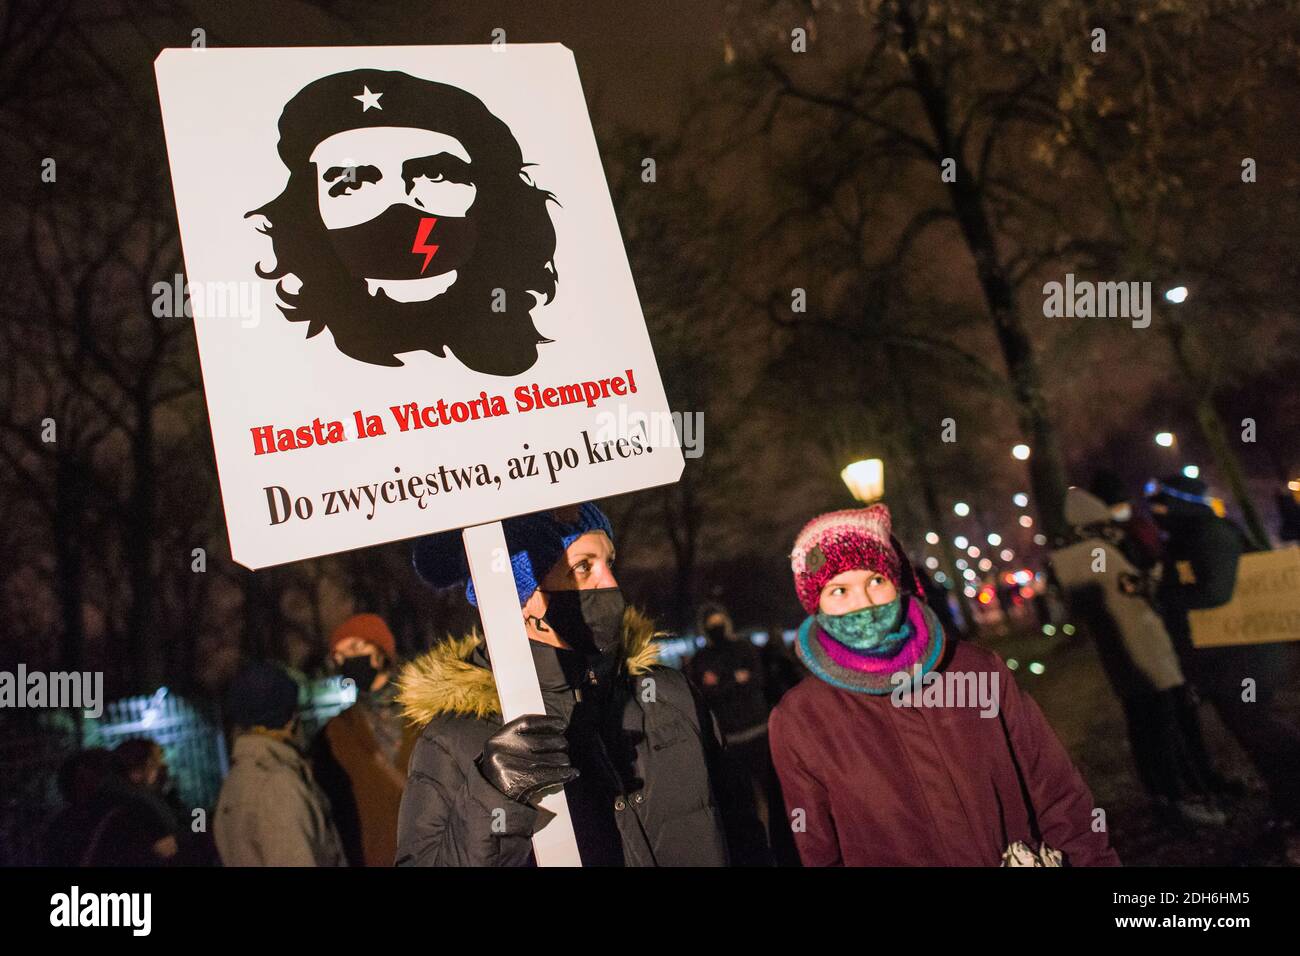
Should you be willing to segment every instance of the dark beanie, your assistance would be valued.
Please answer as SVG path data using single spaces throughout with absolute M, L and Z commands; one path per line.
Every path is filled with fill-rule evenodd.
M 299 691 L 297 683 L 279 666 L 265 661 L 254 661 L 243 666 L 229 685 L 226 696 L 226 717 L 235 725 L 245 727 L 261 726 L 270 729 L 281 728 L 290 722 L 297 709 Z
M 1208 485 L 1202 479 L 1189 477 L 1183 474 L 1176 474 L 1161 478 L 1160 483 L 1165 489 L 1175 491 L 1182 494 L 1204 499 L 1208 492 Z
M 1122 479 L 1114 472 L 1108 469 L 1100 469 L 1096 473 L 1088 490 L 1094 495 L 1099 498 L 1108 506 L 1116 505 L 1128 500 L 1130 496 Z
M 587 532 L 602 531 L 613 541 L 612 527 L 608 518 L 594 503 L 586 502 L 573 508 L 534 513 L 504 519 L 502 523 L 518 598 L 522 607 L 554 564 L 562 558 L 570 544 Z M 413 564 L 420 578 L 436 589 L 466 583 L 466 597 L 470 604 L 477 606 L 477 600 L 469 570 L 460 532 L 442 532 L 416 540 L 413 548 Z

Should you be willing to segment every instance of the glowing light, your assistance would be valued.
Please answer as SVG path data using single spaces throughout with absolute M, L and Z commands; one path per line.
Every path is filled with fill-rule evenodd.
M 953 540 L 956 547 L 963 550 L 968 547 L 969 543 L 968 539 L 964 536 L 958 536 Z
M 940 538 L 936 532 L 931 531 L 926 534 L 925 539 L 928 544 L 935 545 L 939 544 Z
M 998 556 L 1003 562 L 1009 562 L 1013 560 L 1015 555 L 1011 549 L 1003 549 Z
M 970 513 L 970 509 L 967 503 L 960 501 L 954 504 L 953 509 L 955 514 L 960 517 L 965 517 Z
M 1155 443 L 1163 447 L 1172 447 L 1175 440 L 1173 433 L 1167 432 L 1160 432 L 1155 435 Z
M 938 584 L 945 584 L 948 579 L 946 574 L 941 571 L 935 572 L 934 579 Z
M 972 545 L 967 549 L 967 553 L 970 557 L 974 558 L 978 558 L 981 554 L 980 549 L 976 546 Z
M 1176 304 L 1180 304 L 1185 301 L 1190 291 L 1184 286 L 1177 286 L 1166 290 L 1164 296 L 1167 301 Z
M 977 593 L 976 589 L 972 586 L 968 585 L 964 589 L 964 594 L 968 597 L 975 597 Z
M 1020 492 L 1013 495 L 1013 503 L 1019 507 L 1026 507 L 1028 504 L 1028 495 L 1022 492 Z
M 1063 633 L 1067 636 L 1074 636 L 1076 628 L 1072 624 L 1068 624 L 1068 623 L 1063 625 L 1062 629 Z
M 876 458 L 853 462 L 842 470 L 841 477 L 855 498 L 864 503 L 870 503 L 878 500 L 884 496 L 884 483 L 883 460 Z
M 1050 624 L 1046 624 L 1042 626 L 1043 634 L 1050 637 L 1055 635 L 1056 629 L 1054 625 Z
M 992 546 L 996 546 L 1002 543 L 1002 537 L 996 533 L 989 533 L 987 536 L 987 543 Z
M 986 572 L 992 570 L 992 561 L 987 558 L 980 559 L 979 566 L 979 570 Z
M 1028 528 L 1033 525 L 1033 520 L 1031 516 L 1027 515 L 1021 515 L 1018 520 L 1021 527 Z
M 975 570 L 967 567 L 963 572 L 963 577 L 968 581 L 974 581 L 977 577 Z
M 1047 542 L 1046 536 L 1040 533 L 1041 534 L 1035 534 L 1033 539 L 1035 544 L 1041 546 L 1045 545 Z
M 926 558 L 925 563 L 926 569 L 934 570 L 938 568 L 939 562 L 937 558 L 932 556 Z
M 1182 474 L 1186 477 L 1193 479 L 1199 478 L 1199 467 L 1193 464 L 1188 464 L 1183 467 Z
M 968 562 L 964 559 L 957 559 L 955 563 L 958 569 L 964 569 L 968 567 Z
M 1012 448 L 1012 456 L 1018 460 L 1025 460 L 1029 458 L 1031 453 L 1029 446 L 1022 444 L 1018 444 Z
M 978 597 L 979 603 L 986 605 L 990 604 L 993 598 L 990 592 L 986 590 L 980 590 Z
M 1028 668 L 1030 672 L 1036 675 L 1040 675 L 1044 673 L 1045 669 L 1044 665 L 1041 663 L 1036 661 L 1030 663 Z
M 1018 660 L 1014 658 L 1009 658 L 1005 661 L 1007 668 L 1013 671 L 1018 670 L 1019 666 Z

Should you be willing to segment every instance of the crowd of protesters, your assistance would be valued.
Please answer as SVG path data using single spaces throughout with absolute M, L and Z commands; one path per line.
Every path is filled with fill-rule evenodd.
M 583 865 L 892 865 L 1117 866 L 1102 812 L 1044 715 L 996 654 L 962 638 L 945 591 L 910 560 L 884 504 L 819 514 L 802 528 L 789 555 L 795 594 L 806 613 L 788 653 L 785 628 L 773 626 L 759 645 L 738 634 L 728 608 L 713 602 L 699 608 L 700 645 L 679 671 L 659 661 L 661 629 L 624 599 L 617 577 L 614 528 L 597 505 L 585 504 L 503 521 L 520 611 L 545 710 L 503 720 L 488 648 L 477 630 L 447 639 L 402 666 L 388 625 L 377 614 L 352 615 L 329 635 L 329 662 L 357 691 L 356 703 L 333 718 L 309 744 L 301 738 L 298 684 L 281 666 L 256 660 L 243 665 L 229 685 L 224 710 L 232 731 L 231 764 L 208 829 L 191 827 L 170 786 L 162 748 L 148 739 L 76 754 L 59 775 L 66 808 L 50 828 L 47 858 L 54 865 L 401 866 L 513 866 L 534 863 L 532 838 L 553 816 L 540 799 L 563 787 Z M 1300 819 L 1300 735 L 1272 707 L 1273 684 L 1283 671 L 1274 648 L 1197 649 L 1190 639 L 1188 612 L 1230 601 L 1245 536 L 1212 509 L 1203 483 L 1180 476 L 1152 483 L 1137 507 L 1114 476 L 1102 473 L 1089 489 L 1070 488 L 1065 509 L 1071 534 L 1053 544 L 1051 571 L 1073 615 L 1091 637 L 1124 715 L 1138 776 L 1156 804 L 1185 825 L 1218 827 L 1241 784 L 1217 773 L 1201 736 L 1197 701 L 1210 702 L 1267 782 L 1282 827 Z M 461 587 L 470 606 L 478 603 L 458 534 L 442 533 L 417 540 L 412 561 L 418 576 L 434 588 Z M 1243 674 L 1261 684 L 1249 705 L 1239 692 Z

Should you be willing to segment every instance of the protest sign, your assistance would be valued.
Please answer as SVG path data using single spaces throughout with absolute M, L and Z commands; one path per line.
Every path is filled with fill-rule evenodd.
M 471 528 L 465 539 L 506 718 L 538 709 L 540 698 L 517 602 L 500 561 L 502 518 L 674 482 L 684 462 L 630 273 L 572 53 L 558 43 L 486 46 L 166 50 L 155 65 L 186 268 L 187 289 L 159 289 L 159 308 L 182 304 L 193 316 L 232 556 L 250 570 L 455 528 Z M 547 853 L 550 861 L 576 862 L 571 846 Z M 568 826 L 559 795 L 560 816 L 546 830 Z
M 1245 554 L 1240 559 L 1236 583 L 1231 601 L 1218 608 L 1188 612 L 1195 647 L 1213 647 L 1284 642 L 1300 640 L 1300 547 Z

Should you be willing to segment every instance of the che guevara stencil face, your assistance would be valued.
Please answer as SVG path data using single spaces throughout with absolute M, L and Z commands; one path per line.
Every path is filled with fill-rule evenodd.
M 475 97 L 461 89 L 395 71 L 357 70 L 324 77 L 306 86 L 286 104 L 280 120 L 279 154 L 291 173 L 283 193 L 247 215 L 265 217 L 259 229 L 271 238 L 275 262 L 271 268 L 256 267 L 259 275 L 276 280 L 281 310 L 289 321 L 308 322 L 308 338 L 328 327 L 340 352 L 366 363 L 398 367 L 400 353 L 424 350 L 443 357 L 449 351 L 469 369 L 511 376 L 532 367 L 544 339 L 533 324 L 531 310 L 556 295 L 555 234 L 547 206 L 555 197 L 532 182 L 512 132 Z

